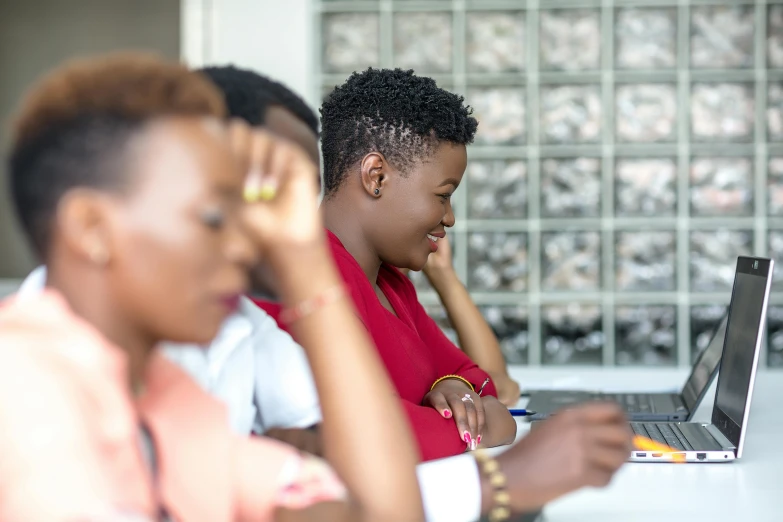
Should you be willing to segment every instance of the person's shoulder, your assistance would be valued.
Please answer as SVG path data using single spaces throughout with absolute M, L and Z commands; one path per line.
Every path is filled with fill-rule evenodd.
M 64 374 L 77 368 L 61 364 L 59 360 L 64 358 L 60 347 L 74 343 L 79 344 L 89 339 L 90 332 L 82 327 L 77 320 L 71 323 L 69 311 L 57 296 L 42 294 L 25 297 L 15 294 L 0 302 L 0 369 L 0 373 L 22 371 L 36 372 L 58 368 L 57 374 Z M 84 337 L 86 331 L 88 339 Z M 86 350 L 91 346 L 89 342 Z
M 86 368 L 95 364 L 102 364 L 113 357 L 121 357 L 121 352 L 98 332 L 94 327 L 75 314 L 61 295 L 51 290 L 28 295 L 16 294 L 3 301 L 0 308 L 0 345 L 5 348 L 29 346 L 31 353 L 69 359 L 74 363 Z

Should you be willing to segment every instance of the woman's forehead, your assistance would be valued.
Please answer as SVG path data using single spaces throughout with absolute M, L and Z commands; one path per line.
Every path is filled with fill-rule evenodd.
M 161 121 L 150 127 L 141 139 L 135 151 L 138 156 L 138 161 L 133 162 L 140 168 L 139 179 L 168 193 L 179 192 L 188 193 L 197 188 L 201 191 L 207 190 L 212 187 L 234 188 L 240 191 L 243 181 L 241 172 L 231 150 L 225 126 L 217 120 L 207 120 L 200 118 L 172 118 Z
M 447 179 L 460 181 L 467 165 L 467 159 L 466 146 L 447 142 L 441 142 L 431 154 L 423 158 L 419 165 L 420 170 L 430 173 L 429 181 L 439 184 Z

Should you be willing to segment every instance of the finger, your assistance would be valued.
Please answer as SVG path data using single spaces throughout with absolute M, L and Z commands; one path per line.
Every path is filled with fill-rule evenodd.
M 304 193 L 311 192 L 317 197 L 317 168 L 304 151 L 297 145 L 282 141 L 272 159 L 271 172 L 277 180 L 280 192 L 296 191 Z
M 232 118 L 228 124 L 228 129 L 229 143 L 232 150 L 236 155 L 244 155 L 248 158 L 250 149 L 249 145 L 254 132 L 248 124 L 242 120 L 237 118 Z
M 246 146 L 247 161 L 245 167 L 244 199 L 250 203 L 254 203 L 261 199 L 262 181 L 264 158 L 267 153 L 268 141 L 264 134 L 255 130 L 250 136 Z M 236 139 L 242 139 L 241 137 Z
M 453 413 L 446 399 L 442 393 L 438 392 L 432 392 L 427 395 L 429 404 L 441 414 L 445 418 L 452 418 Z
M 274 153 L 277 140 L 267 133 L 262 131 L 255 131 L 252 138 L 251 149 L 251 170 L 257 171 L 264 179 L 270 175 L 271 165 L 271 157 Z
M 471 451 L 477 448 L 479 434 L 480 435 L 478 419 L 478 408 L 482 400 L 477 395 L 474 397 L 472 396 L 476 394 L 466 394 L 473 400 L 463 400 L 468 418 L 468 422 L 470 429 L 471 438 L 470 447 Z
M 242 120 L 238 119 L 234 119 L 229 123 L 228 132 L 229 145 L 231 150 L 244 172 L 248 171 L 251 161 L 251 143 L 253 135 L 252 129 Z
M 485 425 L 486 418 L 483 401 L 479 395 L 474 394 L 475 407 L 476 411 L 476 429 L 477 439 L 476 441 L 477 445 L 481 443 L 481 441 Z
M 452 411 L 460 438 L 470 447 L 470 446 L 474 440 L 474 434 L 471 429 L 467 403 L 462 401 L 460 396 L 452 393 L 447 399 Z
M 604 424 L 602 425 L 594 425 L 589 427 L 587 432 L 589 437 L 592 442 L 601 446 L 623 449 L 630 452 L 633 446 L 633 436 L 629 426 L 624 424 L 618 425 L 610 425 Z

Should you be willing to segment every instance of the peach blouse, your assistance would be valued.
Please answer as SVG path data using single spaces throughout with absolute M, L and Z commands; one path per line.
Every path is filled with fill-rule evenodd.
M 317 458 L 305 457 L 289 446 L 263 438 L 242 438 L 232 434 L 224 406 L 201 389 L 189 376 L 158 353 L 153 355 L 148 365 L 144 393 L 135 403 L 127 384 L 127 362 L 123 352 L 70 310 L 62 297 L 49 290 L 36 297 L 10 299 L 0 306 L 0 521 L 27 521 L 99 520 L 122 515 L 155 518 L 162 508 L 173 521 L 210 522 L 241 520 L 271 521 L 277 507 L 299 509 L 321 501 L 345 499 L 346 491 L 329 467 Z M 142 453 L 140 425 L 142 421 L 150 433 L 156 459 L 156 473 L 154 478 Z

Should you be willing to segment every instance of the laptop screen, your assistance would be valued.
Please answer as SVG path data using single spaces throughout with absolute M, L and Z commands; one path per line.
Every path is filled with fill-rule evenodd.
M 743 427 L 746 422 L 761 342 L 768 297 L 771 272 L 773 262 L 767 259 L 740 257 L 737 262 L 737 267 L 728 316 L 723 354 L 718 381 L 712 421 L 738 449 L 738 457 L 742 447 Z
M 706 348 L 700 352 L 694 365 L 691 373 L 682 391 L 682 399 L 689 411 L 693 414 L 698 402 L 702 399 L 717 371 L 722 356 L 727 319 L 725 314 L 718 326 L 714 331 L 710 342 Z

